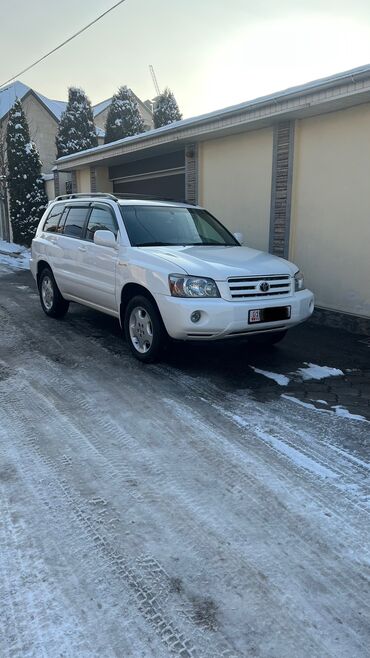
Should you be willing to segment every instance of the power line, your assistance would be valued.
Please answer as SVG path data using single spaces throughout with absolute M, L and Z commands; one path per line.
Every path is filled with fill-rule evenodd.
M 55 52 L 63 47 L 92 26 L 117 7 L 122 4 L 126 0 L 121 0 L 115 4 L 100 15 L 98 17 L 82 28 L 70 37 L 50 51 L 41 57 L 33 63 L 0 85 L 0 89 L 34 67 Z

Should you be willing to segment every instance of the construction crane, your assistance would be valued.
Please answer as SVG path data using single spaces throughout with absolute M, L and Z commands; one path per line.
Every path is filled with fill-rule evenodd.
M 160 95 L 160 91 L 158 83 L 154 69 L 152 65 L 149 65 L 149 68 L 153 82 L 155 89 L 157 97 L 158 96 Z

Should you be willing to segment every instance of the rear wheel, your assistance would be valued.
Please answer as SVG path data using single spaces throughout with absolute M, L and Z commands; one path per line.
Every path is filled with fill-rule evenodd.
M 137 359 L 145 363 L 153 362 L 158 359 L 164 344 L 166 336 L 161 317 L 156 307 L 150 300 L 143 296 L 136 296 L 128 303 L 125 314 L 124 321 L 124 328 L 126 339 L 131 351 Z
M 53 275 L 50 269 L 45 267 L 42 271 L 39 280 L 39 290 L 41 305 L 45 313 L 50 317 L 57 318 L 61 318 L 67 313 L 69 306 L 69 302 L 64 299 L 61 294 L 56 283 Z

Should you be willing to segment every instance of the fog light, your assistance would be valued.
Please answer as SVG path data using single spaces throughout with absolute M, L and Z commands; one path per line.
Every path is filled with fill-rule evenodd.
M 197 323 L 200 319 L 201 317 L 201 313 L 198 309 L 197 311 L 195 311 L 191 314 L 190 318 L 193 323 Z

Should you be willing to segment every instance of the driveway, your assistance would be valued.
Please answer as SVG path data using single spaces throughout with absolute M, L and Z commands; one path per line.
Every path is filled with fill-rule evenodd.
M 131 357 L 114 320 L 74 305 L 63 321 L 50 320 L 42 313 L 29 271 L 0 275 L 0 655 L 4 658 L 180 657 L 351 658 L 369 656 L 370 637 L 369 552 L 370 340 L 308 324 L 294 330 L 280 346 L 266 352 L 241 344 L 173 346 L 160 365 L 142 366 Z

